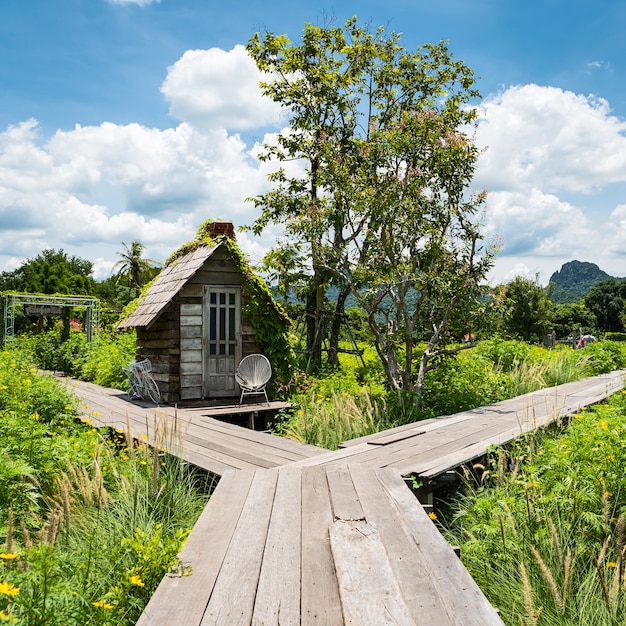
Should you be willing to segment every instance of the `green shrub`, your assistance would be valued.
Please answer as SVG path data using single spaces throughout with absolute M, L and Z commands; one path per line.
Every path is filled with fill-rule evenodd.
M 605 340 L 610 341 L 622 342 L 626 342 L 626 333 L 620 332 L 610 332 L 610 331 L 605 333 Z

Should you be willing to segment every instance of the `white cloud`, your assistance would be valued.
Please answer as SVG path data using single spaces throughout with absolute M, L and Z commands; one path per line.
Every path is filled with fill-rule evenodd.
M 551 273 L 567 260 L 591 260 L 610 273 L 618 272 L 620 251 L 626 243 L 626 227 L 619 238 L 616 229 L 607 228 L 612 192 L 626 187 L 626 122 L 612 115 L 608 103 L 602 99 L 577 95 L 557 88 L 526 85 L 510 88 L 485 100 L 477 132 L 477 143 L 486 150 L 479 160 L 475 184 L 489 190 L 486 222 L 488 233 L 498 233 L 504 241 L 497 265 L 499 280 L 516 271 L 515 266 L 528 266 L 532 275 L 537 267 L 544 268 L 542 279 L 546 283 Z M 613 214 L 612 220 L 618 220 L 618 213 Z
M 582 96 L 556 88 L 526 85 L 511 88 L 486 100 L 483 107 L 484 112 L 478 128 L 478 142 L 489 149 L 481 158 L 479 178 L 490 189 L 524 189 L 532 185 L 550 193 L 563 190 L 588 193 L 609 183 L 626 182 L 626 122 L 612 115 L 608 103 L 600 98 Z
M 193 236 L 199 224 L 209 218 L 233 221 L 236 226 L 249 225 L 259 216 L 252 202 L 244 201 L 269 189 L 266 175 L 276 164 L 257 162 L 259 147 L 231 131 L 259 128 L 266 132 L 263 141 L 275 141 L 281 115 L 274 104 L 261 98 L 258 83 L 260 76 L 241 45 L 227 51 L 217 49 L 188 51 L 170 69 L 162 89 L 180 123 L 169 129 L 148 128 L 140 124 L 83 126 L 42 138 L 36 120 L 27 120 L 0 133 L 0 271 L 13 269 L 45 248 L 56 248 L 95 262 L 96 277 L 106 278 L 124 242 L 141 241 L 149 258 L 160 261 Z M 499 234 L 505 241 L 493 275 L 496 282 L 520 273 L 531 276 L 542 270 L 544 283 L 563 262 L 574 259 L 593 261 L 610 274 L 621 275 L 626 242 L 626 206 L 606 193 L 626 189 L 626 123 L 613 115 L 607 102 L 549 87 L 527 85 L 510 88 L 486 99 L 477 132 L 478 144 L 489 147 L 479 161 L 475 187 L 489 189 L 486 214 L 487 235 Z M 256 263 L 280 234 L 280 228 L 271 228 L 259 239 L 248 233 L 238 235 L 242 247 Z M 302 163 L 287 163 L 290 174 L 301 170 Z
M 189 50 L 169 69 L 161 90 L 169 102 L 171 115 L 200 129 L 224 128 L 230 130 L 245 130 L 273 125 L 279 121 L 281 108 L 269 99 L 262 96 L 259 83 L 264 77 L 241 44 L 228 51 L 215 48 L 207 50 Z

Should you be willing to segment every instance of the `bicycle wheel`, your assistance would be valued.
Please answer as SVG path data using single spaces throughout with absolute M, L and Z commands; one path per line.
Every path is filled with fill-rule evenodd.
M 160 392 L 157 384 L 151 375 L 145 373 L 143 382 L 144 384 L 143 390 L 144 392 L 144 396 L 147 396 L 150 400 L 156 404 L 159 404 L 160 400 Z
M 123 370 L 127 376 L 129 384 L 128 397 L 132 399 L 133 398 L 142 397 L 139 391 L 141 383 L 138 379 L 136 373 L 132 367 L 123 367 Z

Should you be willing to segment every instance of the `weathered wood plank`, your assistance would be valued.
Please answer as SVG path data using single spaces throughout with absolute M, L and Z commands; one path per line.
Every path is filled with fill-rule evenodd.
M 429 564 L 431 577 L 441 585 L 441 594 L 445 594 L 446 603 L 452 606 L 456 621 L 452 623 L 464 626 L 501 626 L 502 622 L 496 610 L 487 600 L 458 558 L 450 558 L 451 548 L 420 506 L 416 506 L 417 501 L 396 472 L 386 469 L 377 469 L 377 473 L 382 486 L 402 510 L 403 514 L 397 518 L 402 525 L 405 533 L 412 537 L 414 545 L 423 553 L 425 562 Z
M 192 626 L 199 624 L 206 607 L 245 502 L 254 476 L 254 472 L 230 471 L 223 476 L 179 555 L 182 575 L 166 575 L 144 610 L 136 626 Z
M 295 468 L 287 468 L 280 469 L 260 576 L 256 593 L 252 624 L 260 626 L 280 625 L 285 626 L 300 624 L 301 571 L 301 536 L 302 499 L 301 472 Z
M 365 520 L 364 513 L 347 466 L 344 466 L 327 470 L 327 480 L 329 487 L 330 497 L 334 519 L 339 520 L 350 521 Z
M 323 467 L 302 468 L 302 580 L 301 617 L 303 626 L 316 625 L 336 626 L 343 623 L 343 619 L 337 581 L 329 539 L 329 528 L 333 521 L 333 515 L 330 502 L 326 472 Z
M 412 617 L 416 622 L 437 624 L 443 626 L 455 626 L 454 613 L 450 614 L 445 598 L 440 598 L 442 582 L 434 578 L 424 555 L 417 549 L 412 537 L 405 532 L 401 522 L 407 502 L 411 509 L 418 508 L 423 512 L 422 507 L 416 499 L 401 503 L 397 502 L 383 486 L 375 470 L 359 465 L 350 465 L 349 470 L 368 522 L 378 529 L 394 576 L 399 581 L 400 591 Z M 448 558 L 457 559 L 451 549 Z M 455 582 L 445 581 L 446 588 Z
M 278 473 L 273 471 L 263 471 L 257 470 L 247 498 L 223 561 L 201 624 L 206 625 L 229 624 L 251 624 L 254 604 L 272 508 Z
M 378 532 L 375 527 L 365 521 L 351 521 L 335 520 L 330 529 L 330 542 L 336 570 L 345 624 L 369 624 L 375 618 L 378 624 L 392 624 L 400 626 L 414 626 L 415 622 L 403 598 L 397 581 L 394 576 Z

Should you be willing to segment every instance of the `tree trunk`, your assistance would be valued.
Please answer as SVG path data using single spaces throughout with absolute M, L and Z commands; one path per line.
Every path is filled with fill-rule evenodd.
M 345 316 L 345 302 L 350 292 L 350 287 L 345 285 L 339 293 L 331 326 L 329 341 L 328 364 L 334 366 L 339 364 L 338 352 L 341 326 Z

